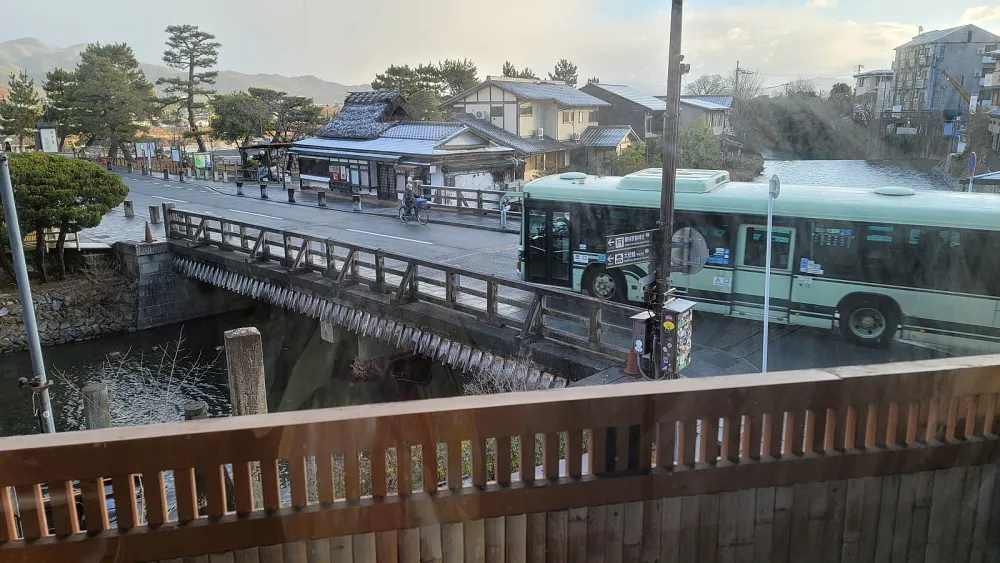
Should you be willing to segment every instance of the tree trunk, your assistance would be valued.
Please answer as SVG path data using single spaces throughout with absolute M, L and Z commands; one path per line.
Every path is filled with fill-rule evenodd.
M 49 281 L 45 265 L 45 253 L 46 249 L 44 228 L 37 228 L 36 233 L 35 262 L 41 282 L 45 283 Z
M 119 145 L 118 141 L 113 141 L 110 145 L 108 149 L 108 161 L 111 162 L 116 158 L 119 149 Z
M 119 142 L 118 145 L 123 154 L 125 158 L 127 163 L 132 164 L 133 162 L 133 157 L 131 151 L 126 146 L 123 142 Z
M 19 152 L 23 153 L 24 151 L 24 144 L 23 139 L 25 138 L 21 135 L 18 136 L 19 148 Z
M 67 273 L 64 250 L 65 250 L 65 244 L 68 228 L 69 230 L 69 222 L 64 220 L 60 226 L 60 230 L 58 236 L 56 246 L 56 251 L 59 270 L 59 276 L 61 280 L 65 279 Z
M 58 151 L 61 153 L 63 150 L 66 138 L 66 135 L 60 135 L 58 138 Z
M 7 255 L 6 244 L 6 240 L 0 240 L 0 268 L 12 281 L 15 280 L 15 275 L 12 262 Z
M 187 95 L 188 113 L 188 119 L 190 128 L 197 142 L 199 152 L 206 152 L 206 146 L 203 138 L 196 124 L 193 105 L 194 105 L 194 82 L 195 60 L 193 54 L 189 61 L 189 71 Z

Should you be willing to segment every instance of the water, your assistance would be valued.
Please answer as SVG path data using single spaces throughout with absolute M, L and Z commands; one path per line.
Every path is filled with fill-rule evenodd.
M 885 186 L 903 186 L 921 190 L 950 190 L 949 182 L 936 173 L 922 170 L 906 165 L 891 163 L 868 162 L 863 160 L 765 160 L 763 172 L 758 181 L 767 181 L 772 175 L 777 174 L 783 183 L 813 185 L 875 188 Z
M 113 426 L 128 426 L 183 420 L 183 404 L 201 400 L 208 404 L 210 416 L 227 416 L 230 411 L 228 386 L 224 355 L 221 351 L 224 330 L 247 325 L 248 314 L 236 313 L 179 325 L 174 325 L 128 334 L 43 348 L 47 375 L 53 385 L 50 390 L 57 431 L 84 430 L 83 406 L 78 390 L 90 382 L 103 381 L 108 385 Z M 32 413 L 31 393 L 26 389 L 18 389 L 16 383 L 19 377 L 31 377 L 30 355 L 26 352 L 0 357 L 0 436 L 38 433 L 38 424 Z M 183 337 L 179 353 L 176 341 Z

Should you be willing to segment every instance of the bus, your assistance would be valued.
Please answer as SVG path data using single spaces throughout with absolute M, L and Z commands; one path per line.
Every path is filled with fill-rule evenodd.
M 774 202 L 769 318 L 771 322 L 840 330 L 846 340 L 865 347 L 887 347 L 896 337 L 954 351 L 1000 352 L 1000 201 L 996 195 L 914 190 L 906 187 L 859 188 L 782 185 L 780 195 Z M 525 281 L 564 287 L 600 298 L 624 302 L 642 302 L 648 263 L 609 268 L 605 252 L 606 236 L 656 229 L 661 189 L 661 169 L 647 169 L 622 177 L 602 177 L 573 172 L 541 178 L 528 183 L 523 190 L 522 236 L 517 268 Z M 763 321 L 768 184 L 731 182 L 726 171 L 677 170 L 674 229 L 693 227 L 707 240 L 708 254 L 704 269 L 692 275 L 673 274 L 671 279 L 677 294 L 697 303 L 696 310 Z

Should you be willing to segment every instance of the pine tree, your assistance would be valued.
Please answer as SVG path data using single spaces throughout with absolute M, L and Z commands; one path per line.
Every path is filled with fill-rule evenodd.
M 67 135 L 79 133 L 79 119 L 73 107 L 72 95 L 76 80 L 75 73 L 60 68 L 56 68 L 46 73 L 46 80 L 43 86 L 46 96 L 45 116 L 46 120 L 58 123 L 57 133 L 59 150 L 62 152 Z
M 182 71 L 187 74 L 176 77 L 164 77 L 157 80 L 157 85 L 167 85 L 164 89 L 166 96 L 160 101 L 165 104 L 176 104 L 187 111 L 189 134 L 197 140 L 199 151 L 205 152 L 206 148 L 203 137 L 198 128 L 195 118 L 196 111 L 207 107 L 207 98 L 217 92 L 207 87 L 216 83 L 218 72 L 210 69 L 216 65 L 220 43 L 214 41 L 215 36 L 192 25 L 173 25 L 167 27 L 166 31 L 169 35 L 166 43 L 168 47 L 163 56 L 163 61 L 167 66 Z
M 571 86 L 575 86 L 578 81 L 578 75 L 577 66 L 571 63 L 566 59 L 560 59 L 556 64 L 553 72 L 548 73 L 549 79 L 562 81 Z
M 9 77 L 7 99 L 0 101 L 0 122 L 5 133 L 17 137 L 19 148 L 23 153 L 24 145 L 24 138 L 33 134 L 38 120 L 41 115 L 41 106 L 40 97 L 34 86 L 34 80 L 28 77 L 27 72 L 22 70 L 19 74 L 11 73 Z

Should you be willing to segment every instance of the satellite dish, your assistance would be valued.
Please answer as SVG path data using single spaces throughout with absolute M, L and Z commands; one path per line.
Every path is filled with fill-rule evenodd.
M 684 227 L 675 232 L 671 240 L 671 270 L 688 275 L 692 275 L 701 271 L 707 262 L 709 251 L 705 238 L 699 231 L 691 227 Z

